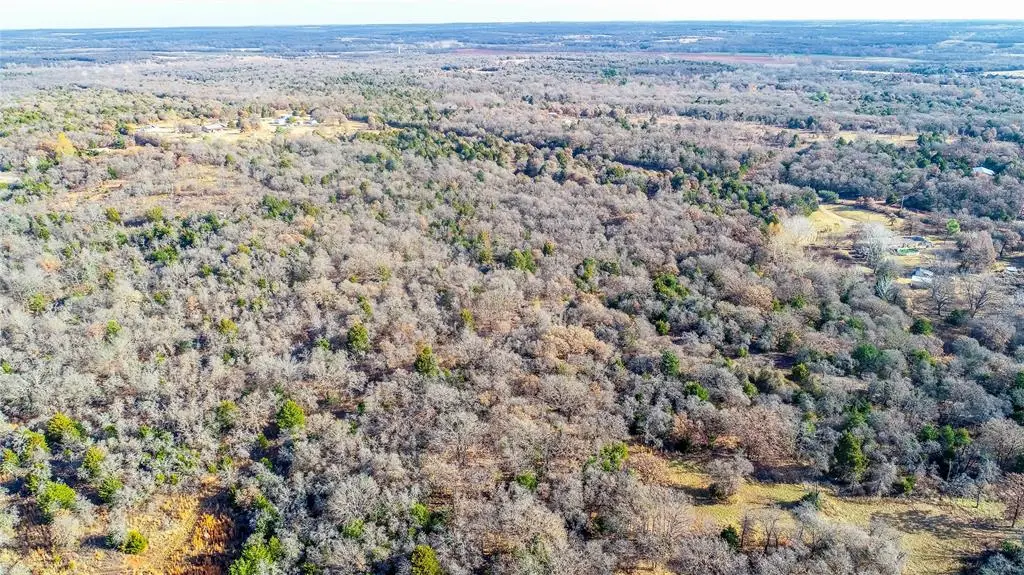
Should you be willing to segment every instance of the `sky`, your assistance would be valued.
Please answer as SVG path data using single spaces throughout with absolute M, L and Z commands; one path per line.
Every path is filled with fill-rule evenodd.
M 157 27 L 413 23 L 564 21 L 755 20 L 791 19 L 1024 19 L 1024 2 L 1017 0 L 789 0 L 412 0 L 0 0 L 0 29 Z

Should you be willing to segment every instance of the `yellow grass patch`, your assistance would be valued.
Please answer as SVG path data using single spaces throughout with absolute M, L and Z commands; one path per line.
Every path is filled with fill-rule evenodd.
M 973 500 L 852 497 L 839 496 L 833 489 L 807 484 L 745 482 L 736 496 L 729 502 L 716 502 L 708 496 L 709 477 L 690 464 L 670 461 L 655 453 L 639 448 L 631 452 L 631 465 L 644 480 L 683 490 L 694 498 L 696 520 L 710 522 L 717 528 L 732 524 L 739 527 L 744 515 L 771 509 L 782 509 L 800 501 L 803 496 L 816 489 L 822 494 L 822 515 L 833 521 L 867 527 L 875 520 L 881 520 L 901 534 L 901 544 L 909 556 L 906 573 L 912 575 L 956 574 L 963 566 L 964 560 L 1015 534 L 1001 518 L 1002 506 L 996 502 L 985 501 L 976 509 Z M 795 525 L 792 515 L 784 513 L 781 526 L 787 528 Z
M 116 550 L 96 547 L 95 543 L 104 539 L 108 528 L 108 519 L 105 515 L 87 528 L 81 539 L 92 543 L 76 550 L 60 551 L 49 548 L 42 539 L 21 560 L 33 573 L 50 574 L 210 575 L 225 573 L 224 563 L 233 532 L 233 526 L 227 514 L 206 504 L 203 498 L 194 494 L 161 497 L 149 505 L 130 514 L 128 518 L 129 528 L 140 531 L 147 537 L 149 544 L 145 552 L 139 555 L 126 555 Z M 0 562 L 11 559 L 0 553 Z
M 840 204 L 822 204 L 817 211 L 808 216 L 812 224 L 819 233 L 838 232 L 847 232 L 860 224 L 869 223 L 878 223 L 889 226 L 890 220 L 886 214 L 863 208 L 853 204 L 842 203 Z M 898 229 L 903 223 L 901 218 L 895 218 L 894 227 Z

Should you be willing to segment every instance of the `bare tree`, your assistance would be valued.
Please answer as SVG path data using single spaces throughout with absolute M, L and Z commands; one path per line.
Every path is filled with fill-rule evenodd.
M 991 274 L 982 274 L 978 275 L 969 275 L 964 277 L 960 283 L 970 316 L 975 317 L 984 310 L 998 302 L 1002 296 L 998 280 Z
M 1011 527 L 1015 527 L 1021 513 L 1024 509 L 1024 474 L 1018 473 L 1008 473 L 998 485 L 996 493 L 998 498 L 1005 506 L 1004 517 L 1011 522 Z
M 956 293 L 953 281 L 950 277 L 943 275 L 935 275 L 929 287 L 929 297 L 936 315 L 941 318 L 944 312 L 955 300 Z

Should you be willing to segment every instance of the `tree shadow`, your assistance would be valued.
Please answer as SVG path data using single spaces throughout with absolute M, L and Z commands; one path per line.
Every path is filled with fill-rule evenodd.
M 967 530 L 987 532 L 997 535 L 1006 529 L 990 520 L 984 519 L 972 520 L 947 514 L 931 513 L 917 509 L 911 509 L 904 511 L 891 511 L 875 513 L 874 517 L 883 520 L 892 526 L 906 533 L 927 533 L 941 539 L 950 540 L 963 539 Z

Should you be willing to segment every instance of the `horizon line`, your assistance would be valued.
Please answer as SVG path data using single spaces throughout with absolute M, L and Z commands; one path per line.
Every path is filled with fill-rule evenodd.
M 95 30 L 114 31 L 140 31 L 185 29 L 212 29 L 291 28 L 354 27 L 366 28 L 392 26 L 429 27 L 437 27 L 461 25 L 469 26 L 519 25 L 572 24 L 600 25 L 605 24 L 711 24 L 718 23 L 771 24 L 790 23 L 809 24 L 818 23 L 841 24 L 866 23 L 1001 23 L 1024 23 L 1024 18 L 974 18 L 970 19 L 952 18 L 925 18 L 903 19 L 865 18 L 814 18 L 786 19 L 704 19 L 682 20 L 541 20 L 534 21 L 522 20 L 424 22 L 335 23 L 298 24 L 200 25 L 190 25 L 104 26 L 79 28 L 75 27 L 7 28 L 0 24 L 0 32 L 91 31 Z

